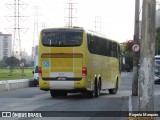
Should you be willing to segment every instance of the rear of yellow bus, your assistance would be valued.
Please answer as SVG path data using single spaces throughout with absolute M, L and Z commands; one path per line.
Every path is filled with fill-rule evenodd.
M 61 95 L 67 95 L 68 92 L 73 91 L 77 91 L 86 90 L 86 78 L 87 72 L 84 58 L 86 57 L 86 51 L 85 53 L 86 46 L 86 42 L 82 39 L 86 39 L 84 35 L 84 30 L 82 29 L 70 28 L 56 28 L 52 29 L 45 29 L 41 31 L 40 39 L 39 44 L 39 88 L 42 90 L 50 90 L 51 96 L 54 97 Z

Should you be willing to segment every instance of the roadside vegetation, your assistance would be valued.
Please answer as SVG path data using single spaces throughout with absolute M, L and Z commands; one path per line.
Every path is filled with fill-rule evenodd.
M 133 40 L 129 40 L 126 42 L 120 43 L 121 54 L 122 55 L 120 56 L 125 58 L 125 63 L 122 63 L 121 65 L 121 69 L 122 71 L 126 71 L 126 67 L 130 69 L 129 71 L 132 71 L 133 63 L 133 52 L 132 50 Z M 156 34 L 155 43 L 156 41 L 155 50 L 155 55 L 160 55 L 160 27 L 156 29 Z
M 23 71 L 20 69 L 13 69 L 12 72 L 12 76 L 10 73 L 10 69 L 0 69 L 0 80 L 8 80 L 23 79 L 32 79 L 33 77 L 32 70 L 34 69 L 24 69 Z
M 8 80 L 23 79 L 32 79 L 33 77 L 32 71 L 33 71 L 32 67 L 31 67 L 32 65 L 27 64 L 26 60 L 24 59 L 19 60 L 15 57 L 11 56 L 12 57 L 4 58 L 4 59 L 0 61 L 0 80 Z M 20 65 L 23 61 L 23 65 L 24 66 Z

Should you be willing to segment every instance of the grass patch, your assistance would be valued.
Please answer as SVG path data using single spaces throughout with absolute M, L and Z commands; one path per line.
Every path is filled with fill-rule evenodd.
M 24 74 L 21 73 L 23 73 L 21 69 L 14 69 L 13 72 L 12 77 L 10 74 L 10 69 L 0 69 L 0 80 L 8 80 L 23 79 L 32 79 L 33 78 L 32 69 L 24 69 Z

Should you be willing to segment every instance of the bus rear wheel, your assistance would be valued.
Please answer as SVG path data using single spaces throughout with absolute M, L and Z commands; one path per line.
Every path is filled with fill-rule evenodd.
M 92 91 L 87 91 L 87 96 L 90 98 L 98 98 L 100 94 L 100 82 L 96 80 L 95 81 L 94 86 Z
M 96 78 L 95 83 L 95 97 L 98 98 L 100 94 L 100 83 Z
M 87 91 L 86 96 L 87 94 L 87 97 L 91 98 L 95 98 L 95 93 L 92 89 L 92 91 Z
M 58 92 L 55 91 L 57 90 L 50 90 L 50 93 L 51 97 L 57 97 L 58 96 Z
M 110 94 L 116 94 L 118 90 L 118 81 L 117 79 L 115 88 L 111 89 L 108 90 Z

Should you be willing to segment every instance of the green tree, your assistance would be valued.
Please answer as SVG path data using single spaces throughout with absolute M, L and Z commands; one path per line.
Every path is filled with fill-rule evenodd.
M 6 57 L 5 63 L 9 66 L 10 70 L 10 74 L 8 74 L 12 76 L 13 72 L 13 70 L 14 68 L 19 66 L 19 61 L 16 57 L 12 56 L 7 58 Z
M 120 43 L 120 47 L 122 55 L 125 59 L 125 64 L 122 64 L 122 70 L 125 70 L 127 65 L 128 66 L 129 66 L 130 70 L 132 70 L 133 66 L 133 52 L 127 49 L 129 48 L 126 48 L 126 42 L 122 42 L 124 43 Z
M 156 29 L 156 43 L 155 47 L 156 45 L 156 51 L 155 49 L 156 54 L 155 52 L 156 55 L 160 55 L 160 27 Z
M 0 68 L 8 67 L 7 66 L 7 65 L 3 59 L 1 62 L 0 60 Z

